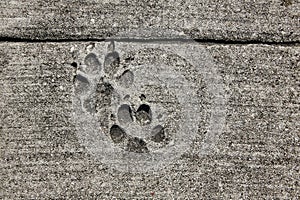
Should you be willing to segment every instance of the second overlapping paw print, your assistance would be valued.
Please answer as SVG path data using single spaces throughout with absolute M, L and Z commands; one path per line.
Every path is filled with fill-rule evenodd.
M 160 143 L 165 142 L 167 138 L 166 136 L 164 127 L 161 125 L 157 125 L 153 127 L 151 125 L 153 116 L 151 108 L 148 104 L 142 103 L 144 104 L 139 105 L 137 109 L 132 106 L 125 104 L 120 105 L 117 111 L 117 118 L 118 124 L 111 125 L 110 132 L 110 136 L 113 142 L 120 145 L 127 151 L 138 153 L 142 153 L 149 152 L 148 142 L 153 143 Z M 136 132 L 139 131 L 144 132 L 144 134 L 138 133 Z M 130 127 L 136 127 L 138 126 L 140 127 L 135 129 Z M 137 130 L 133 132 L 129 132 L 133 130 Z M 144 126 L 146 128 L 143 130 Z M 125 129 L 128 128 L 128 130 Z

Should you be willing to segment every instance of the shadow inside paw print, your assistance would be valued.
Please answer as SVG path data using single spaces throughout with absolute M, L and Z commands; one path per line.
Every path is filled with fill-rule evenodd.
M 110 135 L 113 142 L 117 144 L 122 143 L 124 143 L 126 139 L 127 140 L 127 144 L 125 150 L 132 152 L 138 153 L 142 153 L 149 152 L 146 142 L 144 140 L 137 137 L 132 137 L 126 134 L 126 133 L 122 128 L 117 125 L 113 125 L 110 130 Z
M 120 106 L 118 110 L 117 116 L 119 121 L 122 125 L 132 123 L 130 122 L 134 122 L 133 121 L 132 111 L 129 105 L 125 104 L 124 104 Z
M 92 73 L 98 70 L 99 71 L 101 71 L 101 64 L 97 57 L 94 53 L 90 53 L 85 57 L 84 62 L 86 66 L 87 67 L 83 70 L 87 73 Z
M 161 142 L 165 140 L 166 138 L 164 131 L 164 128 L 160 125 L 155 126 L 152 130 L 151 135 L 151 140 L 155 142 Z
M 111 138 L 112 139 L 114 143 L 120 143 L 124 141 L 127 136 L 124 130 L 117 125 L 113 125 L 110 130 L 110 134 Z
M 151 123 L 152 118 L 152 114 L 151 111 L 150 106 L 146 105 L 147 104 L 142 104 L 138 109 L 136 113 L 136 119 L 138 123 L 139 121 L 139 124 L 143 126 Z
M 148 150 L 146 142 L 142 139 L 135 137 L 133 138 L 129 138 L 127 145 L 127 146 L 126 150 L 131 152 L 140 153 L 146 153 L 150 151 Z
M 104 65 L 104 72 L 110 76 L 111 76 L 116 73 L 118 69 L 120 64 L 120 60 L 119 53 L 115 51 L 113 51 L 109 53 L 105 56 Z
M 126 88 L 129 88 L 133 82 L 134 80 L 134 74 L 129 70 L 125 70 L 127 71 L 124 71 L 122 75 L 119 78 L 118 76 L 118 80 L 119 84 Z
M 127 133 L 121 126 L 131 125 L 129 124 L 133 123 L 137 123 L 141 126 L 150 125 L 152 121 L 152 113 L 151 109 L 149 105 L 145 104 L 140 105 L 136 111 L 133 110 L 130 105 L 126 104 L 121 104 L 118 109 L 117 114 L 118 121 L 122 125 L 120 126 L 115 124 L 111 126 L 110 131 L 110 136 L 113 142 L 117 144 L 124 143 L 125 145 L 124 149 L 130 152 L 141 153 L 145 153 L 149 152 L 147 145 L 146 139 L 145 139 L 130 135 L 130 133 Z M 147 137 L 153 142 L 158 143 L 164 142 L 167 139 L 165 133 L 164 127 L 162 125 L 158 125 L 153 128 L 149 134 L 151 136 Z

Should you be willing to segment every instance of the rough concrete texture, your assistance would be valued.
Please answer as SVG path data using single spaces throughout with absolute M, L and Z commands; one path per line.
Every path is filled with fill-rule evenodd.
M 0 74 L 0 132 L 1 161 L 0 176 L 0 199 L 56 199 L 60 198 L 73 199 L 110 199 L 114 198 L 137 199 L 200 199 L 253 199 L 264 198 L 295 199 L 300 196 L 299 173 L 300 134 L 299 113 L 300 102 L 299 95 L 300 81 L 299 46 L 263 45 L 256 44 L 250 45 L 178 44 L 175 40 L 167 44 L 160 42 L 150 42 L 143 44 L 132 42 L 116 42 L 115 47 L 109 46 L 109 42 L 92 43 L 88 42 L 54 43 L 11 43 L 1 42 L 0 47 L 1 63 Z M 144 81 L 158 83 L 160 76 L 152 70 L 172 70 L 182 75 L 176 80 L 169 80 L 180 85 L 186 81 L 191 83 L 195 92 L 189 94 L 203 100 L 202 109 L 204 115 L 197 116 L 196 120 L 203 118 L 203 124 L 199 120 L 197 134 L 192 138 L 187 149 L 162 170 L 138 172 L 117 170 L 118 164 L 113 164 L 92 152 L 100 149 L 87 146 L 82 141 L 74 113 L 79 112 L 85 113 L 94 112 L 93 119 L 99 119 L 109 106 L 88 102 L 92 106 L 82 107 L 78 98 L 86 96 L 75 92 L 83 88 L 92 88 L 98 92 L 97 99 L 112 104 L 110 94 L 114 91 L 121 95 L 120 106 L 114 110 L 115 115 L 108 119 L 115 122 L 124 130 L 139 127 L 128 124 L 151 123 L 167 116 L 172 107 L 181 108 L 180 112 L 174 111 L 174 120 L 179 119 L 175 125 L 181 126 L 182 115 L 186 112 L 176 93 L 154 87 L 152 93 L 144 88 L 138 88 L 134 85 L 144 75 Z M 187 72 L 197 67 L 190 58 L 176 55 L 172 57 L 165 49 L 169 46 L 196 49 L 200 49 L 204 54 L 197 54 L 200 58 L 209 53 L 222 83 L 226 100 L 226 121 L 212 152 L 208 154 L 200 154 L 208 128 L 206 115 L 211 116 L 213 102 L 208 90 L 206 78 L 201 71 Z M 160 133 L 158 125 L 173 124 L 171 119 L 156 124 L 137 137 L 145 137 L 146 146 L 141 141 L 135 142 L 131 133 L 119 131 L 118 127 L 113 127 L 110 121 L 99 125 L 107 129 L 100 129 L 108 136 L 111 147 L 119 145 L 119 149 L 138 155 L 159 150 L 169 144 L 161 142 L 162 138 L 177 138 L 171 135 L 159 135 L 155 138 L 151 137 L 152 133 Z M 111 54 L 111 60 L 104 57 L 115 48 L 120 53 L 119 60 Z M 150 51 L 137 51 L 136 46 L 157 47 Z M 154 102 L 168 102 L 161 98 L 170 98 L 169 105 L 160 107 Z M 117 72 L 115 77 L 105 66 L 116 67 Z M 140 104 L 150 105 L 151 113 L 146 108 L 138 110 Z M 142 65 L 150 67 L 150 71 L 142 67 L 136 67 L 140 61 Z M 173 77 L 164 72 L 163 81 Z M 164 111 L 161 117 L 156 113 L 157 109 Z M 163 59 L 171 59 L 164 66 Z M 264 24 L 269 31 L 274 27 Z M 85 76 L 95 70 L 94 76 Z M 106 74 L 103 79 L 99 79 L 100 74 Z M 118 90 L 118 84 L 126 89 Z M 77 15 L 85 14 L 78 10 Z M 211 34 L 220 34 L 212 30 Z M 275 34 L 270 40 L 279 36 Z M 21 31 L 15 35 L 26 33 Z M 28 4 L 24 2 L 19 7 Z
M 57 1 L 49 0 L 24 0 L 20 1 L 10 0 L 0 0 L 0 6 L 1 10 L 0 15 L 0 37 L 4 38 L 57 40 L 58 39 L 105 39 L 121 31 L 129 31 L 138 28 L 156 28 L 181 32 L 195 39 L 208 40 L 237 41 L 289 42 L 300 42 L 300 33 L 299 28 L 300 24 L 299 17 L 300 3 L 296 0 L 264 0 L 252 1 L 214 0 L 210 1 L 200 0 L 161 1 L 163 0 L 148 1 L 132 0 L 116 0 L 108 1 L 86 0 L 88 1 L 74 0 Z

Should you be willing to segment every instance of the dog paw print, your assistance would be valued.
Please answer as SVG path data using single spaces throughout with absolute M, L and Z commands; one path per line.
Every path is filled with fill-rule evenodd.
M 117 113 L 117 118 L 118 124 L 113 124 L 110 129 L 110 135 L 111 139 L 114 143 L 120 145 L 125 150 L 130 152 L 141 153 L 145 153 L 149 152 L 148 143 L 161 143 L 166 142 L 167 136 L 166 138 L 164 127 L 161 125 L 157 125 L 151 128 L 152 116 L 152 112 L 150 106 L 146 104 L 142 104 L 136 109 L 132 108 L 129 104 L 123 104 L 118 107 Z M 145 134 L 140 134 L 136 132 L 143 131 L 143 127 L 147 127 Z M 124 127 L 129 127 L 127 132 Z M 140 129 L 135 127 L 140 127 Z
M 148 153 L 157 143 L 161 146 L 168 143 L 169 138 L 166 134 L 166 130 L 162 124 L 157 123 L 153 118 L 161 118 L 162 114 L 152 112 L 151 103 L 147 102 L 147 98 L 145 94 L 130 93 L 134 90 L 133 86 L 135 77 L 134 72 L 129 68 L 122 65 L 119 54 L 116 50 L 113 42 L 108 45 L 108 52 L 105 57 L 102 65 L 95 53 L 88 53 L 83 60 L 83 64 L 78 67 L 75 83 L 78 94 L 81 98 L 81 105 L 86 112 L 99 117 L 99 126 L 103 127 L 113 144 L 126 151 L 138 153 Z M 128 64 L 132 59 L 124 60 Z
M 226 109 L 226 94 L 222 80 L 210 54 L 205 48 L 191 42 L 179 44 L 175 43 L 139 42 L 129 42 L 123 41 L 116 43 L 111 40 L 109 41 L 90 44 L 76 44 L 70 49 L 75 62 L 71 64 L 76 70 L 76 74 L 73 79 L 74 89 L 72 97 L 72 115 L 78 140 L 90 155 L 119 171 L 128 172 L 148 172 L 154 170 L 160 170 L 178 159 L 191 147 L 193 152 L 199 151 L 203 156 L 215 152 L 216 143 L 225 125 Z M 150 31 L 150 35 L 164 32 Z

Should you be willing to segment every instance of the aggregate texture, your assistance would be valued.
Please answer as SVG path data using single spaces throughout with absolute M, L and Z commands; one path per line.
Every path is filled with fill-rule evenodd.
M 0 199 L 55 199 L 59 198 L 70 199 L 109 199 L 113 198 L 140 199 L 150 198 L 159 199 L 175 199 L 198 198 L 211 199 L 269 198 L 292 199 L 300 195 L 299 180 L 299 138 L 300 134 L 299 113 L 300 102 L 299 95 L 299 46 L 259 45 L 184 44 L 155 42 L 142 45 L 149 47 L 175 46 L 203 49 L 211 55 L 220 77 L 227 100 L 224 126 L 211 154 L 200 154 L 207 129 L 205 115 L 198 116 L 195 120 L 203 118 L 203 122 L 199 125 L 197 133 L 186 150 L 163 169 L 142 172 L 118 170 L 118 163 L 114 165 L 94 155 L 86 145 L 80 140 L 77 123 L 74 119 L 75 94 L 78 84 L 89 87 L 89 78 L 80 71 L 86 70 L 85 66 L 96 66 L 104 60 L 106 54 L 100 51 L 110 49 L 110 42 L 16 43 L 1 42 L 0 47 L 1 62 L 0 95 L 0 145 L 1 149 L 0 172 Z M 143 93 L 129 93 L 129 97 L 123 94 L 119 109 L 114 110 L 115 114 L 112 118 L 124 130 L 137 127 L 126 125 L 132 123 L 146 123 L 160 122 L 156 117 L 160 118 L 156 111 L 161 109 L 163 118 L 165 113 L 177 106 L 182 109 L 174 113 L 181 119 L 184 107 L 178 103 L 172 92 L 160 91 L 158 87 L 150 93 L 145 86 Z M 100 82 L 100 94 L 111 94 L 112 88 L 119 89 L 114 84 L 119 81 L 126 88 L 144 76 L 146 82 L 160 78 L 150 71 L 158 68 L 154 62 L 158 61 L 157 54 L 164 54 L 159 50 L 139 51 L 135 48 L 142 44 L 134 42 L 115 42 L 115 48 L 132 49 L 120 54 L 120 67 L 128 61 L 133 62 L 151 62 L 155 67 L 143 73 L 134 64 L 126 66 L 125 73 L 120 72 L 111 86 Z M 133 132 L 126 132 L 124 138 L 109 121 L 108 126 L 112 130 L 111 145 L 121 145 L 119 148 L 137 155 L 145 154 L 168 145 L 168 141 L 164 140 L 169 135 L 150 135 L 159 133 L 164 124 L 155 124 L 145 134 L 129 136 Z M 194 94 L 204 101 L 202 110 L 210 114 L 211 98 L 205 98 L 206 85 L 202 74 L 194 81 L 204 85 Z M 181 64 L 188 66 L 182 57 L 173 57 L 167 66 L 175 66 L 173 62 L 178 63 L 178 70 Z M 169 98 L 169 106 L 156 107 L 155 101 L 168 102 L 162 98 Z M 136 102 L 142 102 L 151 108 L 151 115 L 147 106 L 131 106 Z M 139 141 L 133 137 L 146 137 L 150 132 L 149 140 Z M 177 85 L 184 83 L 184 78 L 178 78 Z M 88 52 L 93 51 L 99 62 L 92 59 L 93 55 Z M 100 113 L 106 112 L 100 109 L 90 110 Z M 186 80 L 195 75 L 186 73 Z M 110 80 L 108 75 L 102 80 Z M 128 142 L 123 145 L 117 141 Z M 172 125 L 172 119 L 166 122 Z M 104 72 L 104 64 L 100 69 Z M 108 101 L 114 98 L 104 98 Z M 76 50 L 83 51 L 76 54 Z M 138 88 L 133 87 L 131 92 Z

